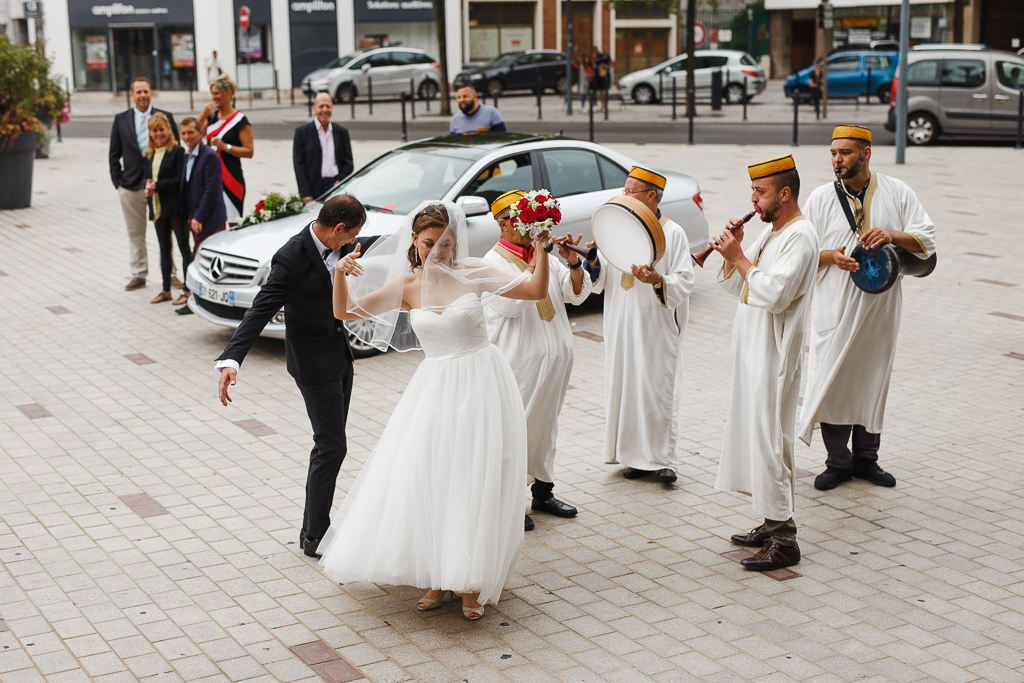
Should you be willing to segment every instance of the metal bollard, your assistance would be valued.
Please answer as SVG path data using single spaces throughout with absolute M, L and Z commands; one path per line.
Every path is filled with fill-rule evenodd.
M 799 146 L 798 129 L 798 110 L 799 100 L 794 93 L 793 102 L 793 110 L 794 114 L 793 123 L 793 137 L 791 146 L 795 147 Z
M 312 119 L 312 106 L 313 102 L 312 95 L 313 94 L 307 93 L 307 97 L 308 117 Z
M 401 120 L 402 128 L 401 137 L 403 143 L 408 141 L 406 114 L 406 93 L 403 91 L 400 96 L 401 104 Z
M 542 120 L 542 89 L 539 87 L 535 89 L 536 94 L 538 114 L 538 120 Z
M 694 127 L 695 105 L 695 92 L 690 90 L 687 91 L 688 139 L 688 145 L 694 145 Z
M 371 116 L 373 113 L 373 100 L 372 81 L 372 77 L 368 76 L 367 79 L 368 105 L 368 112 Z
M 588 108 L 589 128 L 589 140 L 595 143 L 594 108 L 595 110 L 594 101 L 594 92 L 591 88 L 588 93 L 589 102 L 591 106 Z
M 866 97 L 866 104 L 870 104 L 870 99 L 872 91 L 871 77 L 872 75 L 872 69 L 868 67 L 867 72 Z
M 659 72 L 658 98 L 659 102 L 663 102 L 664 98 L 663 93 L 663 72 Z M 673 76 L 673 82 L 675 79 Z
M 293 85 L 290 89 L 290 104 L 293 108 L 295 105 L 295 89 Z
M 1017 137 L 1015 149 L 1024 149 L 1024 87 L 1019 88 L 1018 114 L 1017 127 Z
M 278 72 L 275 68 L 274 73 L 274 83 L 276 98 L 276 104 L 280 105 L 280 95 L 278 75 Z
M 355 120 L 356 116 L 356 93 L 354 89 L 350 90 L 350 114 L 351 120 Z
M 743 121 L 747 121 L 747 114 L 748 92 L 748 79 L 745 75 L 743 86 Z
M 58 142 L 62 142 L 62 136 L 61 121 L 57 119 L 56 124 Z
M 191 72 L 189 72 L 188 82 L 189 96 L 189 110 L 192 111 L 194 110 L 193 97 L 193 78 Z
M 414 78 L 409 78 L 410 84 L 410 98 L 411 118 L 416 120 L 415 103 L 416 95 L 416 91 L 414 85 Z
M 499 105 L 499 95 L 496 91 L 493 95 L 494 107 L 497 109 Z
M 71 98 L 71 89 L 69 77 L 65 77 L 65 91 L 68 96 L 67 100 L 68 108 L 68 114 L 72 113 Z M 191 79 L 191 71 L 190 74 Z
M 677 80 L 674 76 L 672 79 L 672 109 L 671 120 L 677 120 Z
M 603 107 L 604 120 L 607 121 L 609 120 L 609 110 L 607 102 L 608 96 L 608 90 L 606 89 L 602 91 L 604 96 L 602 105 Z

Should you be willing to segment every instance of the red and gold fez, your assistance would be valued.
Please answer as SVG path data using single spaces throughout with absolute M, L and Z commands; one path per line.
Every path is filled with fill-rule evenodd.
M 784 155 L 771 158 L 748 166 L 748 172 L 751 180 L 755 180 L 776 174 L 795 169 L 795 162 L 792 155 Z
M 872 135 L 871 130 L 865 127 L 856 125 L 840 125 L 835 127 L 832 135 L 832 139 L 856 139 L 865 141 L 870 143 L 872 139 Z
M 629 172 L 628 177 L 652 184 L 664 191 L 666 184 L 666 177 L 654 172 L 634 165 Z
M 491 205 L 492 216 L 496 217 L 505 210 L 517 202 L 526 195 L 526 192 L 521 190 L 511 190 L 497 197 Z

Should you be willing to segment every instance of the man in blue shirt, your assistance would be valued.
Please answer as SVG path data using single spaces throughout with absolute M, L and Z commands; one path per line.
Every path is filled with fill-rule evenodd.
M 507 129 L 499 110 L 495 107 L 479 103 L 477 91 L 471 84 L 460 84 L 457 90 L 457 101 L 460 111 L 453 115 L 450 125 L 450 134 L 467 134 L 491 131 L 504 133 Z

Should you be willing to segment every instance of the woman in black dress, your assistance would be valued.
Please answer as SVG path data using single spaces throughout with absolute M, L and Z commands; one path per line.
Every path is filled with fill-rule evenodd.
M 160 249 L 160 261 L 162 280 L 162 291 L 150 302 L 155 304 L 171 299 L 171 274 L 173 263 L 172 236 L 177 243 L 182 263 L 182 277 L 186 279 L 187 269 L 191 262 L 191 250 L 189 244 L 189 232 L 184 215 L 181 210 L 180 183 L 185 163 L 185 153 L 183 148 L 177 144 L 168 119 L 163 113 L 156 112 L 148 120 L 149 142 L 146 152 L 147 157 L 145 191 L 148 203 L 150 220 L 154 222 Z M 189 294 L 187 288 L 174 305 L 180 305 L 187 301 Z
M 232 106 L 236 88 L 230 77 L 223 75 L 211 84 L 210 90 L 212 102 L 206 105 L 199 118 L 200 133 L 206 137 L 207 144 L 216 149 L 221 159 L 227 221 L 230 226 L 235 226 L 242 214 L 245 191 L 245 184 L 240 158 L 253 158 L 254 138 L 252 127 L 245 116 Z

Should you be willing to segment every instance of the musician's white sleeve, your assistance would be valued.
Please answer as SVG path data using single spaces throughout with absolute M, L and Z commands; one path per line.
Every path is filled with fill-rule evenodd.
M 783 313 L 797 297 L 807 294 L 804 275 L 809 261 L 817 263 L 818 253 L 816 234 L 810 230 L 786 231 L 776 238 L 784 241 L 778 254 L 766 271 L 754 265 L 747 271 L 745 297 L 740 302 L 778 314 Z
M 599 249 L 598 256 L 599 274 L 597 280 L 591 283 L 591 294 L 599 294 L 604 291 L 605 285 L 608 280 L 608 270 L 610 265 Z
M 680 227 L 672 232 L 679 236 L 671 241 L 671 253 L 663 261 L 671 265 L 671 271 L 663 273 L 664 283 L 665 307 L 672 309 L 677 308 L 687 301 L 695 286 L 695 276 L 687 237 L 684 230 Z
M 580 294 L 577 295 L 574 291 L 571 279 L 573 271 L 567 266 L 557 259 L 552 256 L 549 263 L 549 267 L 553 269 L 557 275 L 564 302 L 578 305 L 588 298 L 592 290 L 592 286 L 589 275 L 584 270 Z M 582 261 L 579 267 L 583 268 Z
M 916 240 L 922 251 L 920 253 L 912 252 L 918 258 L 925 259 L 935 252 L 936 247 L 935 236 L 935 225 L 912 189 L 901 181 L 897 181 L 897 190 L 903 223 L 902 229 Z
M 745 282 L 734 267 L 729 266 L 726 261 L 720 268 L 716 279 L 725 291 L 737 297 L 739 297 L 743 289 Z
M 495 315 L 508 318 L 515 318 L 531 307 L 536 305 L 536 301 L 529 300 L 513 299 L 506 297 L 492 297 L 485 307 L 485 317 L 489 318 L 488 323 L 489 328 Z M 521 272 L 518 267 L 500 256 L 493 249 L 483 256 L 484 261 L 509 274 L 517 274 Z

